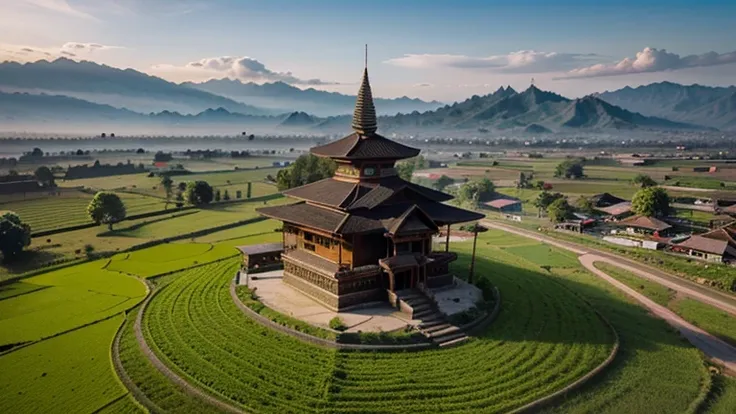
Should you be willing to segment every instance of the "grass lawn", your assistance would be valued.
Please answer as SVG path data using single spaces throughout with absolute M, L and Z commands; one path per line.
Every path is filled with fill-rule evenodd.
M 729 314 L 709 305 L 687 298 L 672 302 L 669 307 L 682 317 L 697 326 L 735 346 L 736 346 L 736 317 Z
M 689 322 L 726 341 L 736 346 L 736 318 L 712 306 L 687 298 L 680 298 L 676 296 L 676 292 L 658 284 L 636 276 L 627 271 L 610 264 L 596 261 L 595 266 L 628 286 L 633 288 L 659 304 L 667 307 Z
M 508 247 L 504 248 L 504 250 L 516 255 L 524 258 L 540 266 L 563 267 L 576 267 L 578 263 L 576 256 L 572 253 L 566 251 L 562 251 L 551 248 L 548 244 L 537 243 L 524 246 Z
M 3 412 L 11 413 L 43 412 L 92 413 L 128 393 L 115 374 L 110 357 L 112 339 L 124 317 L 120 315 L 91 325 L 17 350 L 0 356 L 0 394 L 2 398 Z
M 611 264 L 603 262 L 595 262 L 594 265 L 597 269 L 601 270 L 651 299 L 655 302 L 663 306 L 667 306 L 675 297 L 677 292 L 659 284 L 634 275 L 629 272 Z
M 714 381 L 715 394 L 707 403 L 707 407 L 704 412 L 711 414 L 733 414 L 736 410 L 736 379 L 725 377 L 716 377 Z

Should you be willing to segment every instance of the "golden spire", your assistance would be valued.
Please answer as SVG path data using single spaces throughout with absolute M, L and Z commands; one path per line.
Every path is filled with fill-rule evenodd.
M 371 135 L 375 133 L 377 129 L 377 119 L 368 76 L 367 65 L 367 46 L 366 44 L 365 55 L 365 66 L 361 85 L 357 97 L 352 124 L 352 128 L 361 135 Z

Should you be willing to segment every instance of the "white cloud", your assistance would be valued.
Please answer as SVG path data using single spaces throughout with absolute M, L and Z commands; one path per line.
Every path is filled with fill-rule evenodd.
M 123 47 L 106 45 L 95 43 L 68 42 L 58 47 L 43 47 L 23 45 L 4 44 L 0 44 L 0 61 L 7 60 L 26 62 L 44 59 L 52 59 L 61 57 L 72 58 L 88 58 L 97 53 L 117 49 L 123 49 Z
M 720 54 L 712 51 L 698 55 L 690 55 L 682 57 L 677 54 L 661 49 L 647 47 L 641 51 L 637 53 L 635 58 L 627 58 L 611 64 L 600 64 L 574 69 L 568 72 L 565 78 L 583 78 L 624 75 L 629 74 L 670 71 L 689 68 L 713 66 L 736 63 L 736 51 Z
M 60 50 L 61 52 L 84 53 L 90 53 L 98 51 L 102 51 L 115 49 L 119 49 L 123 48 L 119 46 L 101 45 L 103 44 L 93 43 L 67 42 L 61 46 Z
M 36 7 L 59 13 L 78 18 L 90 20 L 97 20 L 95 17 L 78 9 L 74 8 L 65 0 L 20 0 L 26 3 Z
M 430 83 L 417 83 L 419 84 L 415 84 L 414 87 L 421 88 L 426 88 L 434 86 Z
M 222 56 L 223 57 L 206 58 L 179 66 L 166 64 L 156 65 L 152 68 L 155 72 L 162 72 L 175 73 L 182 77 L 201 80 L 226 77 L 248 82 L 282 82 L 295 85 L 334 85 L 338 83 L 325 81 L 318 79 L 304 79 L 294 76 L 292 72 L 280 72 L 269 69 L 262 63 L 254 58 L 244 57 Z
M 485 57 L 474 57 L 463 55 L 441 54 L 407 54 L 402 57 L 390 59 L 385 62 L 393 65 L 416 69 L 437 68 L 484 69 L 501 72 L 514 73 L 532 73 L 551 72 L 567 70 L 583 62 L 601 59 L 597 54 L 582 54 L 551 52 L 544 52 L 529 50 L 523 50 L 503 55 L 496 55 Z

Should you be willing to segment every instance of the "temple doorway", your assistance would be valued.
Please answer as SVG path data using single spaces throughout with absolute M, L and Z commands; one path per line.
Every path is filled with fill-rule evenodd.
M 396 291 L 405 289 L 409 289 L 415 287 L 413 275 L 413 270 L 408 270 L 397 272 L 394 276 L 395 281 L 394 288 Z

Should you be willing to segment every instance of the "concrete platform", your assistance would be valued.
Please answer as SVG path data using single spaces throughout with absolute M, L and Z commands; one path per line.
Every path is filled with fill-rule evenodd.
M 418 320 L 408 320 L 405 314 L 391 307 L 388 303 L 375 305 L 338 313 L 330 310 L 288 285 L 282 283 L 283 270 L 270 271 L 248 276 L 248 287 L 256 289 L 256 293 L 260 301 L 265 305 L 279 312 L 296 318 L 316 326 L 329 329 L 329 321 L 338 315 L 348 327 L 347 332 L 378 332 L 382 331 L 387 332 L 404 328 L 408 325 L 415 326 L 422 322 Z M 241 284 L 246 284 L 246 278 L 243 274 L 240 279 Z
M 477 303 L 483 299 L 482 291 L 477 287 L 459 279 L 455 279 L 454 285 L 437 289 L 432 289 L 431 292 L 440 311 L 448 316 L 463 312 L 476 306 Z

